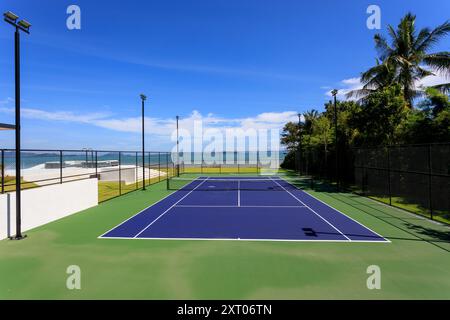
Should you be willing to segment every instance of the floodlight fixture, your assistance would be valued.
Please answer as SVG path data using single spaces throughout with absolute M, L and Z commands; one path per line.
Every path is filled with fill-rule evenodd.
M 18 25 L 28 30 L 31 26 L 31 25 L 28 21 L 24 20 L 22 20 L 18 22 Z
M 8 11 L 4 13 L 4 18 L 10 21 L 11 22 L 15 23 L 19 17 L 15 14 L 10 11 Z

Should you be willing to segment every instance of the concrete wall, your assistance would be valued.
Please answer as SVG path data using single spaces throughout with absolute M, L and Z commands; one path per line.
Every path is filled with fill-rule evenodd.
M 121 181 L 125 182 L 126 184 L 135 183 L 136 181 L 136 167 L 126 167 L 121 169 L 121 171 L 120 175 Z M 99 171 L 100 181 L 105 181 L 118 182 L 119 178 L 119 170 L 117 169 L 118 170 L 102 172 L 104 171 Z
M 61 184 L 40 187 L 22 191 L 22 231 L 28 230 L 94 206 L 98 205 L 98 183 L 97 179 L 85 179 L 87 180 L 74 181 Z M 15 216 L 16 212 L 15 207 L 15 193 L 0 194 L 0 240 L 15 234 L 15 227 L 16 221 Z

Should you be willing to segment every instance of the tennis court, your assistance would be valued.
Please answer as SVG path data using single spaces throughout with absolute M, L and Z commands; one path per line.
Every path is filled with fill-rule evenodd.
M 279 177 L 200 177 L 189 179 L 172 179 L 171 183 L 177 187 L 177 191 L 135 215 L 101 236 L 103 238 L 136 239 L 217 240 L 289 241 L 373 242 L 389 242 L 387 239 L 293 185 L 288 181 Z

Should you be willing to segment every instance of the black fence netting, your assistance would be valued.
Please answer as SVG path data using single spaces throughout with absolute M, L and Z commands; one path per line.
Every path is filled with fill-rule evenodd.
M 331 151 L 305 148 L 300 151 L 295 152 L 296 164 L 296 169 L 300 174 L 330 181 L 343 190 L 350 190 L 375 199 L 442 222 L 450 223 L 450 143 L 387 146 L 372 148 L 342 148 L 336 152 L 332 149 Z

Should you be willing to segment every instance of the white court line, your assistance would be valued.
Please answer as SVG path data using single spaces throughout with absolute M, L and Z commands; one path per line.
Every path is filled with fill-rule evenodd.
M 180 202 L 184 199 L 194 191 L 205 182 L 209 179 L 207 178 L 200 183 L 194 188 L 180 199 L 171 206 L 155 219 L 148 225 L 137 234 L 133 237 L 135 238 L 137 237 L 150 227 L 152 225 L 163 216 Z
M 282 188 L 294 198 L 298 201 L 304 205 L 311 211 L 319 217 L 337 231 L 343 236 L 349 240 L 347 241 L 353 241 L 348 237 L 332 224 L 327 220 L 324 218 L 314 210 L 308 206 L 294 195 L 284 187 L 275 180 L 272 180 Z
M 106 234 L 117 228 L 125 223 L 151 207 L 161 202 L 167 198 L 176 194 L 177 194 L 177 192 L 173 192 L 165 196 L 161 199 L 143 209 L 137 213 L 128 218 L 112 228 L 107 231 L 98 237 L 99 238 L 107 238 L 103 236 Z M 196 179 L 191 182 L 191 183 L 196 181 L 200 179 L 197 178 Z
M 189 208 L 222 208 L 220 207 L 227 208 L 277 208 L 308 208 L 305 206 L 285 206 L 257 205 L 236 206 L 234 205 L 178 205 L 175 207 L 180 208 L 184 208 L 182 207 Z
M 166 237 L 168 238 L 158 237 L 141 237 L 137 238 L 117 237 L 103 237 L 103 239 L 126 240 L 155 240 L 174 241 L 172 240 L 179 241 L 228 241 L 251 242 L 318 242 L 341 243 L 389 243 L 385 241 L 361 240 L 355 240 L 351 241 L 334 239 L 336 240 L 318 239 L 261 239 L 223 238 L 174 238 Z
M 336 211 L 353 221 L 370 231 L 386 241 L 387 242 L 391 243 L 392 242 L 388 239 L 387 239 L 378 233 L 374 231 L 368 227 L 351 217 L 339 210 L 331 206 L 325 202 L 319 199 L 313 195 L 303 190 L 299 189 L 294 185 L 287 180 L 282 179 L 284 181 L 297 190 L 301 191 L 327 206 L 332 209 Z M 357 241 L 355 240 L 351 240 L 355 242 Z M 373 199 L 368 198 L 371 200 Z

